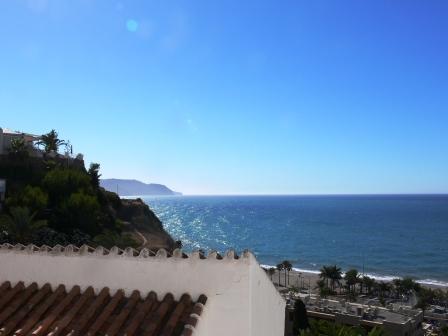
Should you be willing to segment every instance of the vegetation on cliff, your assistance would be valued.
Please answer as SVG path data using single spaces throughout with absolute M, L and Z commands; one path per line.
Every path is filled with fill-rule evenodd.
M 125 247 L 137 247 L 143 244 L 142 233 L 136 234 L 136 225 L 144 232 L 149 231 L 160 238 L 160 247 L 172 248 L 174 243 L 152 211 L 142 202 L 137 206 L 129 201 L 123 201 L 115 194 L 100 187 L 100 165 L 94 163 L 86 170 L 82 159 L 56 155 L 59 146 L 66 143 L 58 138 L 57 134 L 54 130 L 42 137 L 36 145 L 43 146 L 43 157 L 30 156 L 21 142 L 14 143 L 9 154 L 0 157 L 0 178 L 6 180 L 6 197 L 0 213 L 0 242 L 43 245 L 72 244 L 79 246 L 83 244 Z

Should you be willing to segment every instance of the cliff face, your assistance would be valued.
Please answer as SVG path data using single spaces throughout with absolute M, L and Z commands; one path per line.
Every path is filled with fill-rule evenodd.
M 13 211 L 23 211 L 28 216 L 33 213 L 34 219 L 47 223 L 45 227 L 36 230 L 24 237 L 0 230 L 0 241 L 15 243 L 42 245 L 71 244 L 77 245 L 88 244 L 93 246 L 102 245 L 107 248 L 114 246 L 125 248 L 129 246 L 136 247 L 144 247 L 152 249 L 164 248 L 172 251 L 175 242 L 164 229 L 161 222 L 142 200 L 121 200 L 117 194 L 107 191 L 99 186 L 99 174 L 92 167 L 86 170 L 82 160 L 72 159 L 21 157 L 14 155 L 0 155 L 0 179 L 6 181 L 5 200 L 0 200 L 0 214 L 10 216 Z
M 121 205 L 117 212 L 117 217 L 121 220 L 130 223 L 132 228 L 137 236 L 142 242 L 142 247 L 146 247 L 152 249 L 164 248 L 168 250 L 174 249 L 175 243 L 173 239 L 165 230 L 160 220 L 141 199 L 121 199 Z

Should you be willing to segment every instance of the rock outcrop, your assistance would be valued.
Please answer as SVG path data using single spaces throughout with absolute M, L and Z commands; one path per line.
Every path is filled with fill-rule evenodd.
M 175 242 L 171 236 L 167 233 L 158 217 L 154 213 L 141 199 L 121 199 L 121 205 L 117 213 L 117 217 L 121 220 L 129 223 L 131 227 L 143 242 L 142 247 L 146 247 L 152 249 L 164 248 L 168 250 L 173 250 L 175 247 Z

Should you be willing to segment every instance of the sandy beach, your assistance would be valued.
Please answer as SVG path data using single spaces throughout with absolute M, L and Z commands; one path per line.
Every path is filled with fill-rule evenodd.
M 287 273 L 286 279 L 287 287 L 297 287 L 304 291 L 308 291 L 311 290 L 311 294 L 317 292 L 316 288 L 317 286 L 317 282 L 319 279 L 319 274 L 308 272 L 301 272 L 293 270 L 289 272 L 289 278 Z M 285 285 L 285 272 L 281 270 L 280 275 L 280 285 L 279 289 L 285 288 L 284 283 Z M 279 285 L 279 273 L 276 269 L 276 271 L 272 278 L 273 283 L 277 286 Z
M 318 273 L 299 271 L 293 270 L 289 272 L 289 280 L 286 276 L 286 282 L 288 287 L 296 287 L 300 288 L 304 292 L 311 291 L 311 293 L 316 293 L 319 291 L 315 288 L 317 287 L 317 282 L 320 278 Z M 421 285 L 428 288 L 437 289 L 442 289 L 447 290 L 448 286 L 440 284 L 430 284 L 422 283 Z M 280 275 L 280 290 L 285 288 L 285 272 L 281 270 Z M 279 275 L 277 269 L 275 273 L 272 277 L 272 280 L 275 285 L 278 286 L 279 280 Z M 390 282 L 390 280 L 376 280 L 380 282 Z

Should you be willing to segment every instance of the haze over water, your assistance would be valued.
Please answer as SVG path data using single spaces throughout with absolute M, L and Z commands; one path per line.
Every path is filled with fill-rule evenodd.
M 379 277 L 411 276 L 429 283 L 448 283 L 448 195 L 396 195 L 390 196 L 194 196 L 172 197 L 145 197 L 144 199 L 162 221 L 165 227 L 174 238 L 182 240 L 185 250 L 199 249 L 224 251 L 233 248 L 239 251 L 249 249 L 254 252 L 261 264 L 273 265 L 285 259 L 290 260 L 296 269 L 318 271 L 322 265 L 337 264 L 345 270 L 354 267 L 361 271 L 364 265 L 365 273 Z

